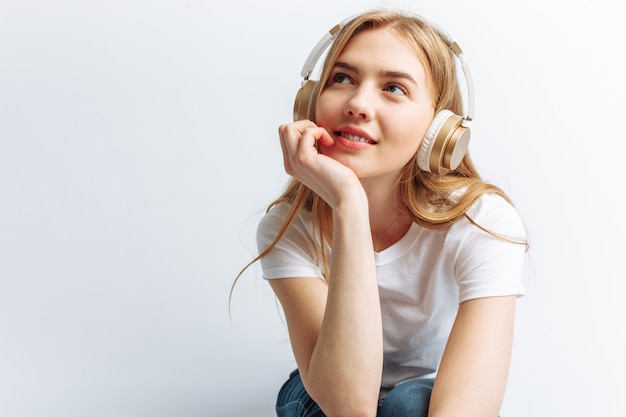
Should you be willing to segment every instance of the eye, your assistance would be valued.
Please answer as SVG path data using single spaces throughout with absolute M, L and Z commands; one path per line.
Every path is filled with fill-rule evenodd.
M 385 85 L 384 91 L 390 92 L 390 93 L 398 95 L 406 95 L 407 93 L 406 89 L 399 85 L 395 84 L 390 84 L 386 86 Z
M 332 82 L 342 84 L 350 83 L 352 80 L 349 76 L 344 73 L 337 73 L 332 76 Z

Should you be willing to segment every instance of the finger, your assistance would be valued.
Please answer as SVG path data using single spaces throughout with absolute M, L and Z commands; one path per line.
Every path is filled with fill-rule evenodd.
M 303 129 L 299 129 L 293 124 L 284 124 L 279 127 L 279 133 L 281 145 L 282 150 L 285 157 L 290 157 L 297 153 L 301 135 L 302 135 L 301 130 Z
M 285 171 L 291 175 L 295 175 L 295 173 L 302 165 L 306 166 L 312 163 L 313 157 L 317 155 L 317 151 L 314 147 L 316 134 L 312 133 L 311 129 L 317 129 L 314 123 L 307 120 L 293 123 L 285 124 L 279 126 L 279 133 Z
M 282 141 L 299 141 L 302 134 L 307 128 L 316 127 L 316 125 L 308 120 L 303 120 L 293 123 L 283 124 L 279 126 L 279 134 Z
M 279 126 L 279 131 L 280 143 L 283 156 L 283 165 L 286 173 L 290 175 L 294 175 L 294 157 L 297 153 L 300 133 L 296 132 L 293 128 L 292 124 L 287 124 Z
M 316 146 L 318 143 L 329 147 L 334 145 L 335 141 L 331 134 L 325 129 L 320 127 L 315 126 L 315 127 L 306 128 L 302 134 L 301 145 L 305 150 L 311 146 Z
M 302 131 L 300 141 L 299 140 L 298 152 L 309 151 L 314 148 L 317 141 L 317 136 L 320 134 L 316 131 L 320 128 L 307 127 Z
M 286 143 L 286 133 L 287 125 L 282 124 L 284 125 L 280 125 L 278 131 L 279 135 L 279 139 L 282 152 L 284 158 L 288 155 L 288 151 Z
M 317 138 L 318 142 L 321 144 L 329 147 L 334 145 L 335 141 L 333 137 L 326 129 L 322 129 L 321 135 Z

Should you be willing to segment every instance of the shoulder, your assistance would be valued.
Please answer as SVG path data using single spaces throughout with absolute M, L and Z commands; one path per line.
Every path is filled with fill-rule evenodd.
M 261 219 L 257 229 L 257 249 L 264 256 L 260 257 L 264 278 L 311 277 L 323 277 L 321 266 L 320 254 L 312 230 L 312 217 L 309 211 L 303 210 L 296 214 L 294 220 L 285 231 L 284 226 L 290 214 L 290 204 L 282 203 L 269 210 Z
M 270 245 L 277 238 L 289 216 L 291 205 L 287 203 L 280 203 L 266 212 L 260 220 L 257 229 L 257 242 L 260 249 L 262 250 Z M 296 213 L 293 222 L 280 238 L 283 245 L 300 245 L 309 246 L 312 242 L 312 217 L 310 212 L 306 210 L 300 210 L 300 212 Z
M 277 234 L 286 221 L 289 215 L 291 205 L 287 203 L 280 203 L 267 211 L 260 219 L 257 229 L 257 235 L 274 235 L 271 237 L 276 237 Z M 293 229 L 308 233 L 312 230 L 312 217 L 310 212 L 304 209 L 297 213 L 296 212 L 296 217 L 290 229 Z
M 275 235 L 276 234 L 286 219 L 288 214 L 289 209 L 289 205 L 282 203 L 273 207 L 266 212 L 261 218 L 258 225 L 257 230 L 257 234 L 261 234 L 264 235 L 275 231 Z
M 490 193 L 483 195 L 476 200 L 469 209 L 466 214 L 470 221 L 476 223 L 479 227 L 487 229 L 492 232 L 501 235 L 521 239 L 525 238 L 526 232 L 523 221 L 517 209 L 503 197 L 497 194 Z
M 496 194 L 485 194 L 475 201 L 466 214 L 466 218 L 459 221 L 453 226 L 457 229 L 455 272 L 459 289 L 459 300 L 464 301 L 475 298 L 510 295 L 520 296 L 525 294 L 523 279 L 524 261 L 526 250 L 526 232 L 521 217 L 515 207 L 504 198 Z
M 485 257 L 498 261 L 494 255 L 499 250 L 507 251 L 514 247 L 516 252 L 525 253 L 527 236 L 525 227 L 521 217 L 516 208 L 502 196 L 495 194 L 485 194 L 478 198 L 467 211 L 465 217 L 456 222 L 452 227 L 451 235 L 456 241 L 461 252 L 472 253 L 472 257 Z

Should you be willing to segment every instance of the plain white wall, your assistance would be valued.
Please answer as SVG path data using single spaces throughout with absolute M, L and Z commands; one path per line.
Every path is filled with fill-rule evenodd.
M 302 62 L 323 32 L 348 15 L 381 4 L 374 1 L 292 1 L 104 0 L 100 1 L 0 0 L 0 417 L 145 416 L 272 416 L 275 393 L 294 365 L 279 309 L 256 264 L 243 277 L 235 291 L 230 318 L 227 301 L 232 279 L 254 253 L 254 230 L 262 209 L 286 184 L 276 134 L 278 124 L 289 120 Z M 475 78 L 477 106 L 471 150 L 480 172 L 509 192 L 526 220 L 531 236 L 528 296 L 520 300 L 514 357 L 503 416 L 625 416 L 623 399 L 626 343 L 624 332 L 623 260 L 625 224 L 622 207 L 626 61 L 622 45 L 626 35 L 617 1 L 533 0 L 511 3 L 477 0 L 470 2 L 453 1 L 389 2 L 424 14 L 448 30 L 462 46 Z

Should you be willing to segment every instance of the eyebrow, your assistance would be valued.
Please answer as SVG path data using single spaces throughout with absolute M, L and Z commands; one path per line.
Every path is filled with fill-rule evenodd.
M 414 78 L 409 74 L 404 72 L 398 71 L 381 71 L 380 76 L 384 78 L 400 78 L 405 79 L 411 82 L 416 85 L 419 85 Z M 359 70 L 351 64 L 344 62 L 338 61 L 335 63 L 335 67 L 343 68 L 358 74 Z

